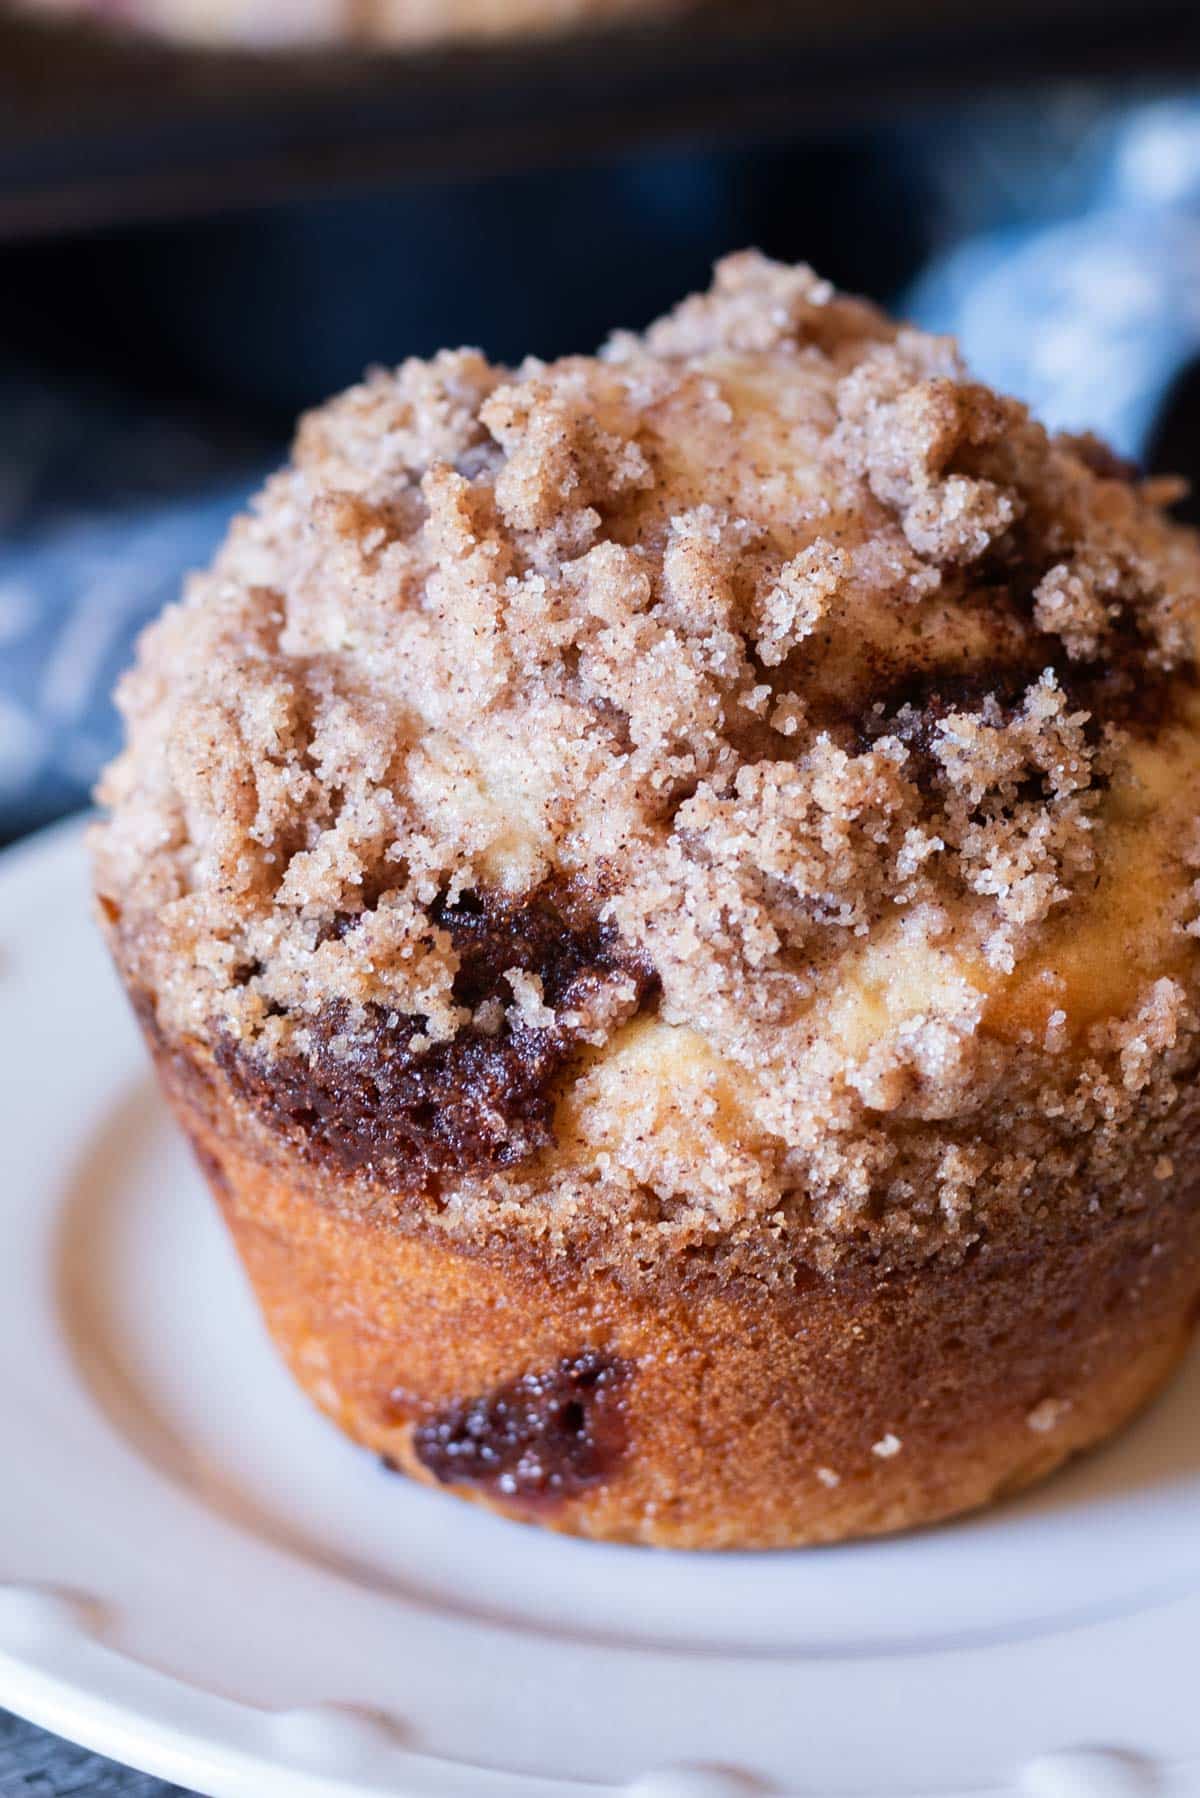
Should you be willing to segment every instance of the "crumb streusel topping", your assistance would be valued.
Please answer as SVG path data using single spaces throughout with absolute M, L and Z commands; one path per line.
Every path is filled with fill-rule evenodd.
M 183 599 L 147 632 L 119 697 L 130 735 L 100 790 L 110 815 L 95 839 L 99 888 L 129 979 L 153 997 L 164 1032 L 208 1041 L 260 1107 L 272 1092 L 313 1146 L 401 1191 L 419 1188 L 446 1227 L 532 1230 L 563 1241 L 604 1228 L 626 1258 L 792 1240 L 818 1262 L 867 1237 L 890 1252 L 971 1241 L 987 1223 L 977 1202 L 1033 1206 L 1046 1173 L 1081 1197 L 1136 1148 L 1135 1113 L 1168 1114 L 1194 1062 L 1200 735 L 1193 655 L 1200 549 L 1162 510 L 1168 484 L 1139 481 L 1092 439 L 1050 438 L 1021 407 L 969 379 L 950 343 L 899 327 L 813 276 L 747 253 L 721 263 L 712 290 L 593 357 L 499 369 L 468 350 L 378 373 L 302 422 L 294 455 Z

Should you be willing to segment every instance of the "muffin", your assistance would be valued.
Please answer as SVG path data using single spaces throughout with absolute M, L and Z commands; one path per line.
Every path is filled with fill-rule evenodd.
M 378 373 L 301 422 L 293 460 L 235 525 L 214 564 L 146 634 L 119 692 L 128 744 L 104 777 L 94 851 L 100 919 L 171 1102 L 222 1209 L 279 1351 L 314 1402 L 391 1467 L 513 1517 L 593 1537 L 693 1548 L 786 1547 L 924 1524 L 1010 1494 L 1111 1432 L 1154 1392 L 1185 1350 L 1200 1294 L 1198 1015 L 1200 697 L 1195 670 L 1200 544 L 1165 514 L 1174 485 L 1141 479 L 1093 438 L 1050 437 L 1021 406 L 968 378 L 951 343 L 900 327 L 811 274 L 747 252 L 721 263 L 710 291 L 590 357 L 500 369 L 468 350 Z
M 118 0 L 21 0 L 26 9 L 46 14 L 80 16 L 198 45 L 268 49 L 310 44 L 382 44 L 408 48 L 450 42 L 495 39 L 610 25 L 623 20 L 657 16 L 686 4 L 688 0 Z

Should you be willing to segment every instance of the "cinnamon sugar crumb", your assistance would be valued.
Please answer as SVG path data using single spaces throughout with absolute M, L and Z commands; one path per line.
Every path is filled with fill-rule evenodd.
M 359 1053 L 382 1017 L 413 1020 L 420 1046 L 566 1028 L 579 1049 L 561 1079 L 553 1141 L 528 1164 L 445 1180 L 441 1228 L 535 1231 L 561 1243 L 600 1233 L 623 1268 L 718 1245 L 756 1267 L 786 1239 L 823 1267 L 868 1240 L 890 1257 L 967 1251 L 987 1214 L 1037 1207 L 1031 1169 L 1052 1153 L 1058 1190 L 1080 1200 L 1132 1168 L 1149 1117 L 1167 1116 L 1196 1056 L 1194 899 L 1195 767 L 1190 701 L 1200 554 L 1157 497 L 967 376 L 952 344 L 896 325 L 815 277 L 747 252 L 719 265 L 712 290 L 600 353 L 502 370 L 466 350 L 376 373 L 301 423 L 294 456 L 232 530 L 215 563 L 146 634 L 119 694 L 129 742 L 102 782 L 96 878 L 130 982 L 152 994 L 164 1031 L 235 1039 L 261 1058 L 309 1054 L 331 1008 Z M 656 1017 L 636 1019 L 616 965 L 558 1018 L 528 957 L 501 968 L 512 1002 L 466 993 L 446 908 L 498 893 L 512 908 L 551 883 L 585 895 L 628 963 L 653 972 Z M 1139 854 L 1171 931 L 1119 967 L 1098 1014 L 1075 987 L 1038 984 L 1079 934 L 1101 926 L 1125 857 Z M 1178 773 L 1157 786 L 1149 759 L 1163 746 Z

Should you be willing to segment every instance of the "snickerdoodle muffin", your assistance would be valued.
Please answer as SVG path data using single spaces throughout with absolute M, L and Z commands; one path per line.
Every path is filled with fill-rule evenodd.
M 398 1469 L 514 1516 L 593 1536 L 689 1547 L 798 1545 L 927 1522 L 1012 1492 L 1115 1428 L 1157 1388 L 1185 1348 L 1200 1291 L 1200 1207 L 1193 1163 L 1200 1126 L 1200 700 L 1195 669 L 1200 546 L 1163 513 L 1171 484 L 1142 481 L 1095 440 L 1049 437 L 1020 406 L 969 379 L 949 342 L 901 328 L 801 269 L 742 254 L 720 265 L 712 291 L 596 356 L 502 369 L 465 350 L 377 374 L 302 422 L 294 455 L 181 602 L 148 631 L 120 692 L 129 745 L 105 777 L 94 858 L 103 924 L 177 1114 L 192 1139 L 283 1356 L 319 1406 Z

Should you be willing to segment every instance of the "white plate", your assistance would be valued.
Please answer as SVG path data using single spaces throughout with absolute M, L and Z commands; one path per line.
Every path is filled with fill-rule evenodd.
M 1200 1356 L 1133 1430 L 1035 1495 L 977 1519 L 904 1539 L 795 1554 L 692 1556 L 574 1542 L 510 1524 L 389 1475 L 312 1411 L 275 1360 L 217 1217 L 159 1102 L 134 1028 L 90 922 L 82 839 L 73 825 L 2 859 L 0 885 L 0 1703 L 92 1747 L 204 1792 L 234 1798 L 351 1798 L 387 1794 L 525 1798 L 623 1792 L 627 1798 L 730 1798 L 767 1791 L 819 1798 L 1196 1798 L 1200 1791 Z

